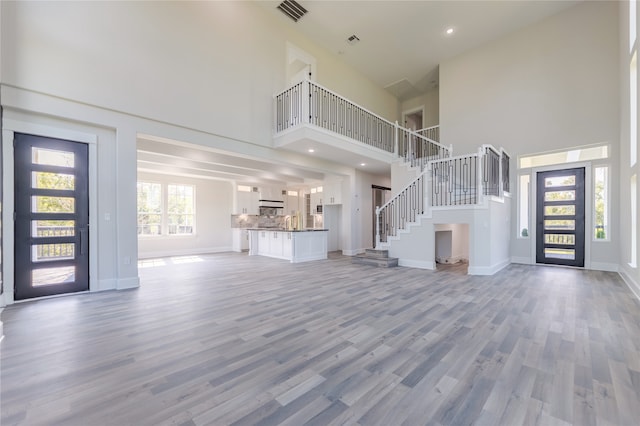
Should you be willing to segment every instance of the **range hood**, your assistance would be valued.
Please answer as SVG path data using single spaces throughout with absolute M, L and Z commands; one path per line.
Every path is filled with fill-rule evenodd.
M 284 201 L 280 200 L 259 199 L 258 202 L 258 206 L 261 208 L 278 208 L 283 209 L 284 207 Z

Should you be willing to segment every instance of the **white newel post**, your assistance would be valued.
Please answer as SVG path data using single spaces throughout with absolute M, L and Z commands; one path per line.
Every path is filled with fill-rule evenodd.
M 451 143 L 449 146 L 449 157 L 453 157 L 453 146 Z
M 397 158 L 399 150 L 398 147 L 398 133 L 399 125 L 397 120 L 395 121 L 394 132 L 394 154 Z
M 380 237 L 380 207 L 376 205 L 376 232 L 375 249 L 379 249 L 379 246 L 381 242 Z
M 478 174 L 478 204 L 482 204 L 484 199 L 483 181 L 484 167 L 484 148 L 480 147 L 478 150 L 478 164 L 477 168 Z

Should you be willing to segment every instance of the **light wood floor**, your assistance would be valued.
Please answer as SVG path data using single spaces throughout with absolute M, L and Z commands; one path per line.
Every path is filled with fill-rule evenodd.
M 640 421 L 640 304 L 616 274 L 547 267 L 513 265 L 492 277 L 465 276 L 455 267 L 436 272 L 405 268 L 385 269 L 351 264 L 349 257 L 333 256 L 329 260 L 299 264 L 232 253 L 150 262 L 141 269 L 142 287 L 136 290 L 71 296 L 9 306 L 2 314 L 6 336 L 1 345 L 1 425 L 106 425 L 351 424 L 372 425 L 569 425 L 637 425 Z

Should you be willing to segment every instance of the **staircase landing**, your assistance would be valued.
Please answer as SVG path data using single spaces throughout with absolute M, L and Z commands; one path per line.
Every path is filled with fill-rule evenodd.
M 392 258 L 388 256 L 388 250 L 384 250 L 366 249 L 364 254 L 357 255 L 352 258 L 352 263 L 357 264 L 369 265 L 373 266 L 382 267 L 393 267 L 398 266 L 398 258 Z

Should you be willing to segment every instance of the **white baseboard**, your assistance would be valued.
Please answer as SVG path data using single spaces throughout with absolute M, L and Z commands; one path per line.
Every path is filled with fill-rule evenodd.
M 140 286 L 140 282 L 139 277 L 131 277 L 133 278 L 118 279 L 116 289 L 119 290 L 137 288 Z
M 98 292 L 100 291 L 115 290 L 117 287 L 117 279 L 106 279 L 102 280 L 98 280 L 98 283 L 97 288 L 90 290 Z
M 640 300 L 640 286 L 632 277 L 627 274 L 624 268 L 619 268 L 618 272 L 621 277 L 638 300 Z
M 149 251 L 137 254 L 139 259 L 145 259 L 165 257 L 176 256 L 184 256 L 204 254 L 218 253 L 234 251 L 231 246 L 225 246 L 223 247 L 200 248 L 190 249 L 171 250 L 153 251 Z
M 602 262 L 591 262 L 589 269 L 592 270 L 602 271 L 613 272 L 619 272 L 619 265 L 614 263 Z
M 435 262 L 431 261 L 425 261 L 406 259 L 399 259 L 398 264 L 399 266 L 415 268 L 431 270 L 435 270 L 436 268 Z
M 480 266 L 468 266 L 468 275 L 493 275 L 506 267 L 510 264 L 510 259 L 505 260 L 492 266 L 486 267 Z
M 510 260 L 512 262 L 510 263 L 523 264 L 533 264 L 530 258 L 528 257 L 524 257 L 512 256 Z
M 365 251 L 365 249 L 356 249 L 354 250 L 342 250 L 342 254 L 345 255 L 349 256 L 353 256 L 364 253 Z

